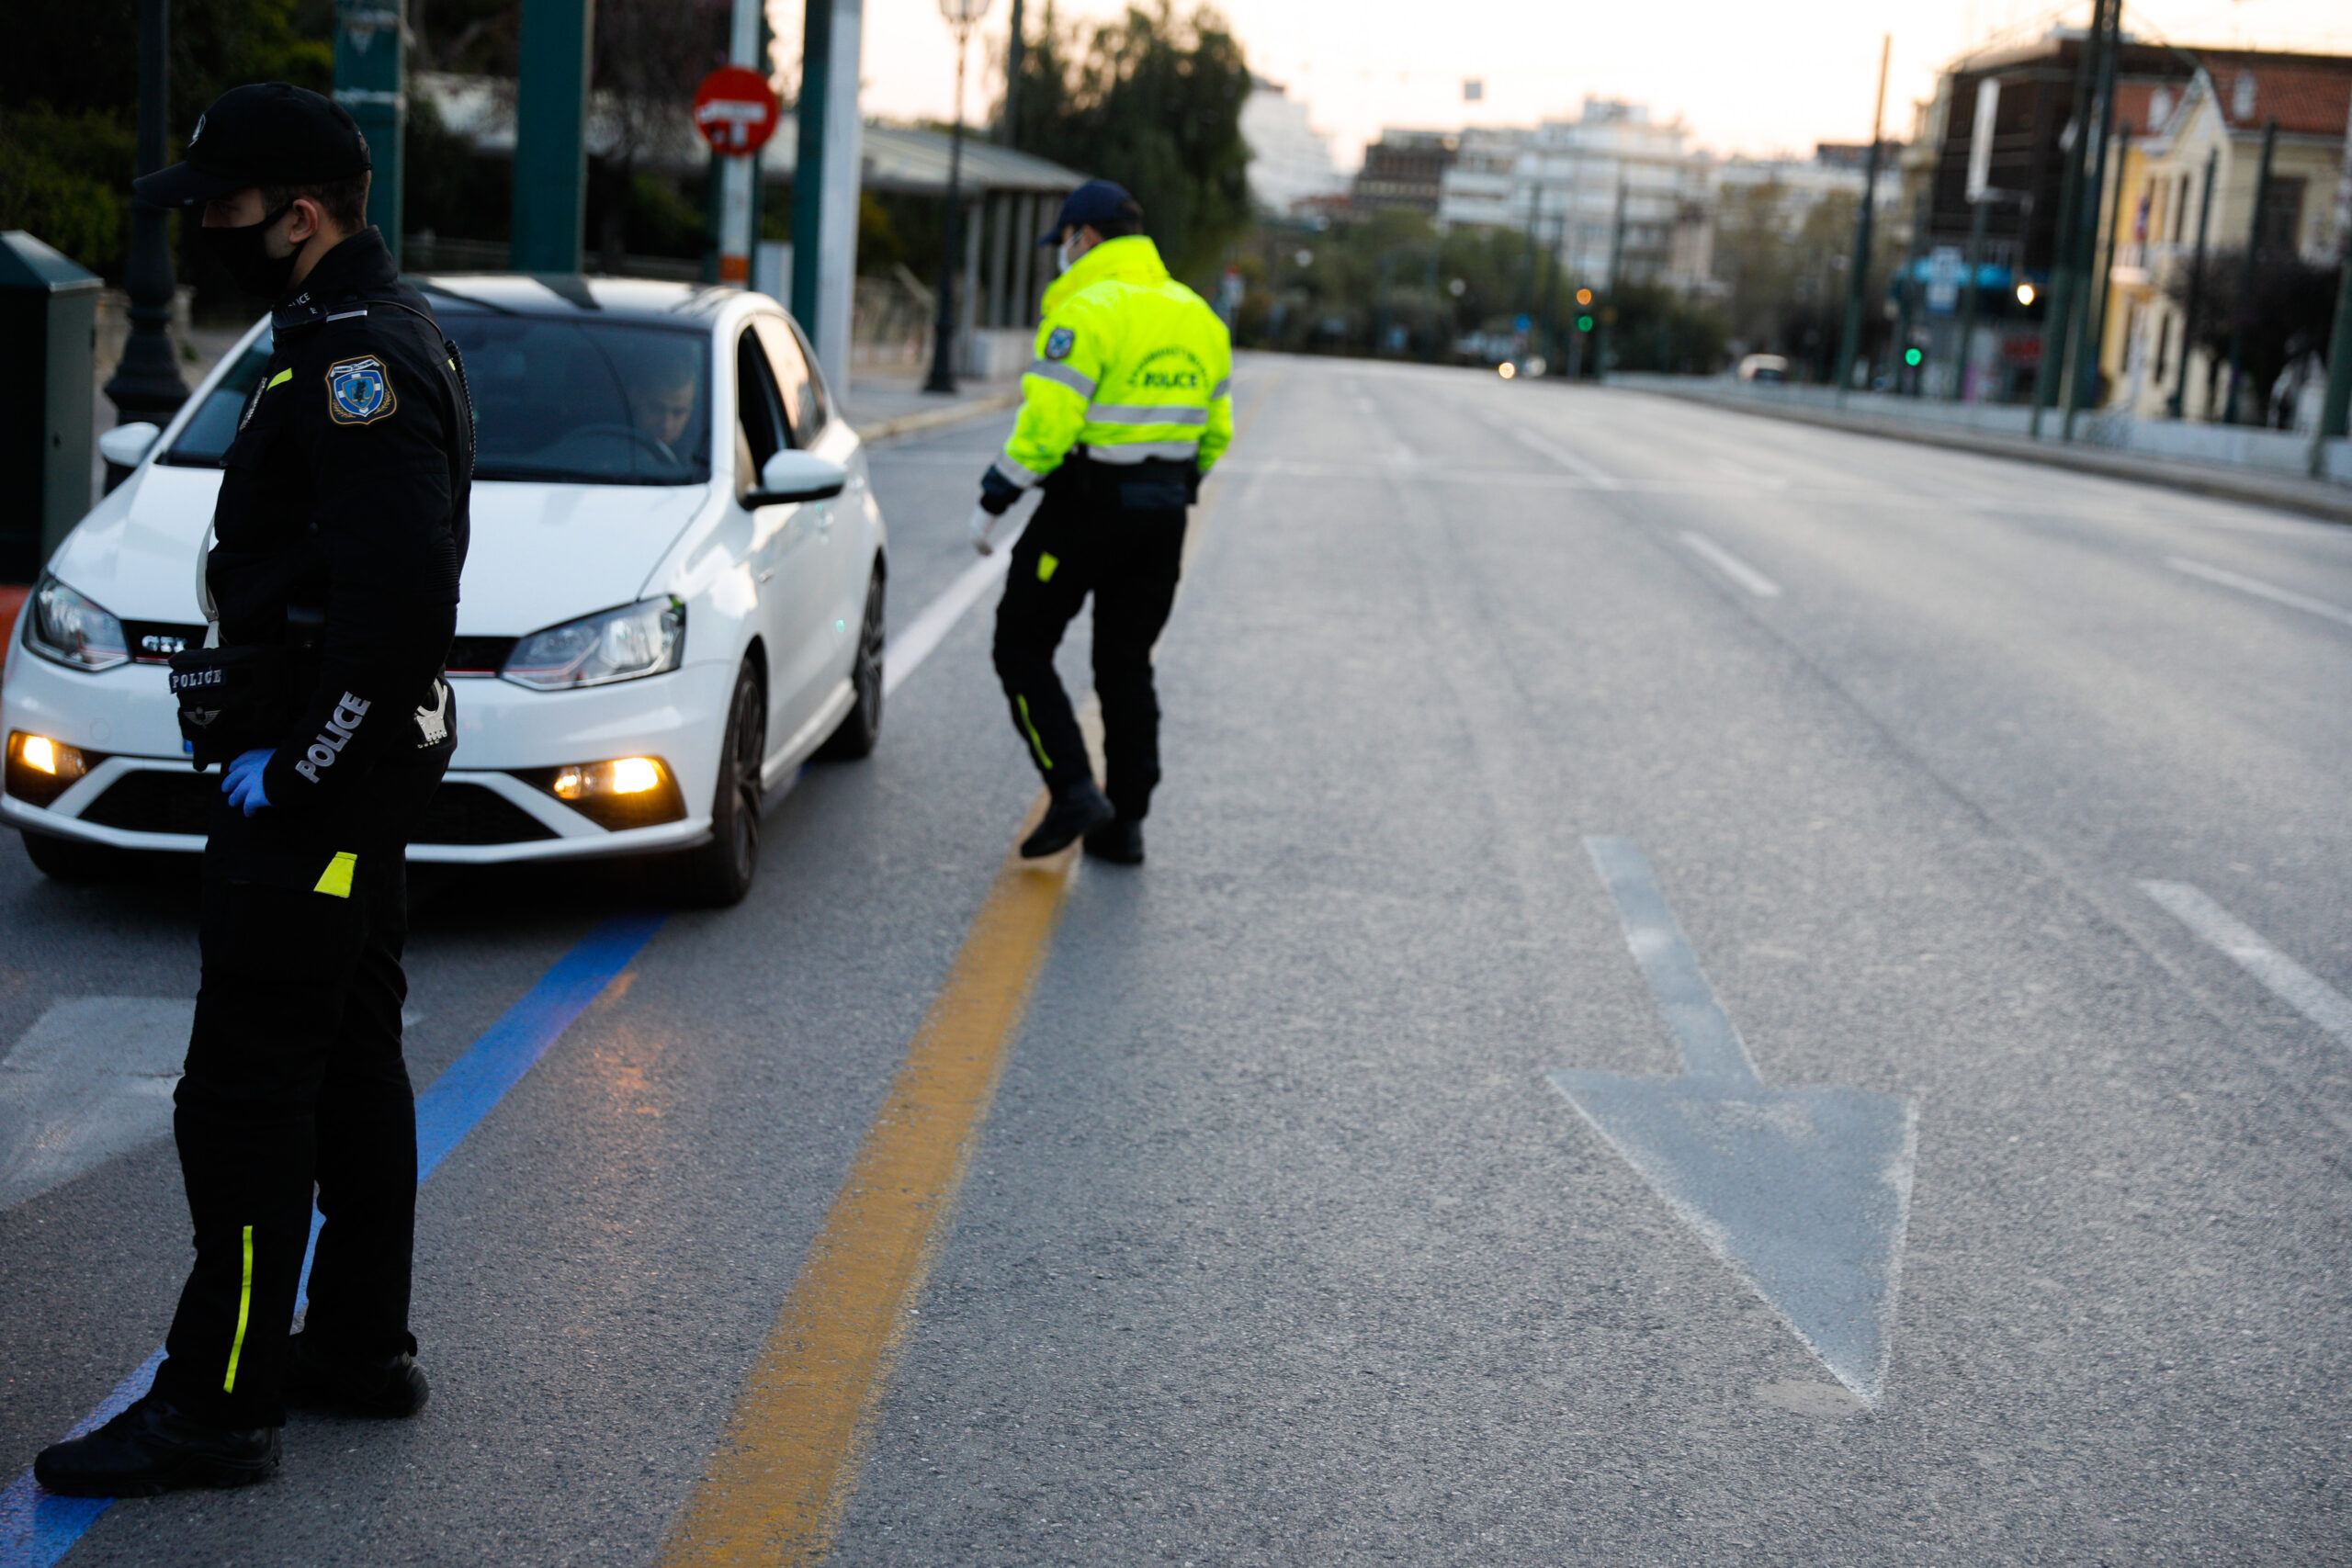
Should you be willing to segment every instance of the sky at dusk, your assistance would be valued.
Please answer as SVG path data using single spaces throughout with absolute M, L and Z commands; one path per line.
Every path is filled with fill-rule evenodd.
M 1882 35 L 1894 32 L 1886 122 L 1889 135 L 1908 135 L 1912 103 L 1929 96 L 1939 66 L 1974 43 L 2037 38 L 2055 21 L 2084 25 L 2091 6 L 2015 0 L 1645 0 L 1641 3 L 1543 5 L 1504 0 L 1224 0 L 1221 6 L 1255 68 L 1307 104 L 1346 169 L 1383 125 L 1522 124 L 1574 114 L 1587 94 L 1647 102 L 1658 119 L 1683 118 L 1699 145 L 1726 152 L 1808 152 L 1815 141 L 1866 140 Z M 2352 0 L 2150 0 L 2126 7 L 2127 31 L 2176 42 L 2352 53 Z M 935 0 L 865 0 L 865 111 L 888 118 L 947 116 L 953 96 L 956 57 Z M 966 113 L 976 116 L 1001 93 L 1001 59 L 1010 0 L 992 0 L 972 47 Z M 1125 10 L 1119 0 L 1057 0 L 1060 17 L 1109 17 Z M 800 0 L 769 0 L 781 38 L 797 39 Z M 1464 79 L 1483 81 L 1483 102 L 1464 102 Z

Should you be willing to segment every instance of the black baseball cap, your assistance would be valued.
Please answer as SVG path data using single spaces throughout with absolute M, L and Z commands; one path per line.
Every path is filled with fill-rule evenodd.
M 1064 230 L 1091 226 L 1102 231 L 1108 222 L 1123 215 L 1137 216 L 1141 209 L 1125 189 L 1112 181 L 1096 179 L 1080 185 L 1067 197 L 1053 228 L 1039 242 L 1041 248 L 1057 246 Z
M 316 185 L 349 178 L 373 170 L 366 140 L 349 112 L 319 93 L 278 82 L 238 86 L 222 95 L 200 117 L 187 145 L 186 160 L 133 181 L 134 197 L 143 206 L 169 208 L 198 205 L 250 186 Z

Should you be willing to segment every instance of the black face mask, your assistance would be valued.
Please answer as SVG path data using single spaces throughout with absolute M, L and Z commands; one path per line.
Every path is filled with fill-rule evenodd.
M 276 304 L 288 289 L 300 246 L 280 258 L 268 255 L 264 236 L 293 207 L 290 198 L 255 224 L 239 227 L 203 227 L 199 231 L 203 243 L 215 254 L 238 287 L 247 294 Z

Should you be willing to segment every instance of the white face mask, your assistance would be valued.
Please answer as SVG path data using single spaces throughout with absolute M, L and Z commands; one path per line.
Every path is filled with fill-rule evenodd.
M 1073 249 L 1078 241 L 1078 236 L 1074 233 L 1064 238 L 1057 248 L 1057 273 L 1067 274 L 1078 258 Z

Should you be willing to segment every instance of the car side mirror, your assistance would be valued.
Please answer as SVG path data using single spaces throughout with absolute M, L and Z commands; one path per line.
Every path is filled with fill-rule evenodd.
M 160 427 L 153 423 L 138 422 L 109 428 L 98 435 L 96 445 L 101 457 L 108 463 L 126 469 L 135 468 L 153 447 L 161 433 Z
M 839 495 L 848 483 L 849 472 L 843 466 L 800 449 L 782 449 L 774 454 L 763 467 L 759 487 L 746 499 L 746 504 L 754 506 L 820 500 Z

